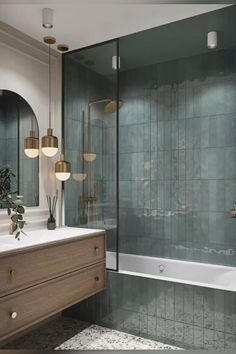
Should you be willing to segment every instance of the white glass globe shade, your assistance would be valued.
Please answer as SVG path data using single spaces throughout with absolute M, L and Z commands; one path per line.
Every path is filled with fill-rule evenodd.
M 59 172 L 55 173 L 57 179 L 61 181 L 65 181 L 69 179 L 71 174 L 70 172 Z
M 48 157 L 52 157 L 56 155 L 58 151 L 58 148 L 52 147 L 42 147 L 42 150 L 43 154 L 47 156 Z
M 38 157 L 39 153 L 39 150 L 37 149 L 24 149 L 24 151 L 27 157 L 28 156 L 30 158 L 34 158 Z

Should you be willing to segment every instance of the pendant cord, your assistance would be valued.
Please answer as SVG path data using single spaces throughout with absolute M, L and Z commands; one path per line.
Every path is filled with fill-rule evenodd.
M 49 52 L 48 50 L 49 58 L 49 71 L 48 69 L 49 77 L 49 127 L 51 130 L 51 46 L 49 43 Z

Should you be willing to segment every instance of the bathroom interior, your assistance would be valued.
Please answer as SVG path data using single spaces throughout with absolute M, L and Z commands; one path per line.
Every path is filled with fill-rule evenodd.
M 56 47 L 49 27 L 40 31 L 48 38 L 41 43 L 14 28 L 14 22 L 0 23 L 0 48 L 3 54 L 0 64 L 0 232 L 0 349 L 88 349 L 183 350 L 201 349 L 236 350 L 236 77 L 236 4 L 212 9 L 210 5 L 208 10 L 160 25 L 152 26 L 72 49 L 65 44 Z M 3 198 L 3 173 L 7 166 L 11 172 L 10 202 Z M 12 14 L 6 6 L 2 8 L 8 20 Z M 13 235 L 8 235 L 11 219 L 13 226 Z M 48 219 L 48 199 L 50 215 Z M 24 204 L 25 212 L 20 211 Z

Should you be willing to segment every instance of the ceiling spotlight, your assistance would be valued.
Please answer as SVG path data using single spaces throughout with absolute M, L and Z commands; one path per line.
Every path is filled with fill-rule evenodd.
M 53 10 L 49 8 L 43 8 L 42 13 L 42 26 L 45 28 L 49 29 L 53 27 Z
M 213 49 L 217 48 L 218 42 L 218 33 L 215 31 L 211 31 L 213 32 L 208 32 L 207 37 L 207 45 L 208 49 Z

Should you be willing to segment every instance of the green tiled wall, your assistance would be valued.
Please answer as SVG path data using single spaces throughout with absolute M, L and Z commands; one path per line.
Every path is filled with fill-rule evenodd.
M 120 251 L 125 253 L 140 254 L 236 266 L 236 223 L 229 213 L 236 199 L 236 69 L 236 47 L 218 51 L 121 72 L 120 77 L 120 97 L 124 104 L 120 111 L 120 149 L 119 160 L 120 192 L 119 196 L 120 216 Z M 122 55 L 122 38 L 121 40 L 121 57 Z
M 65 312 L 66 315 L 78 318 L 107 327 L 112 328 L 133 334 L 161 341 L 165 343 L 172 344 L 185 348 L 224 349 L 236 349 L 236 294 L 232 292 L 226 292 L 219 290 L 205 288 L 168 282 L 126 275 L 113 272 L 108 272 L 107 290 L 79 304 L 74 306 Z

